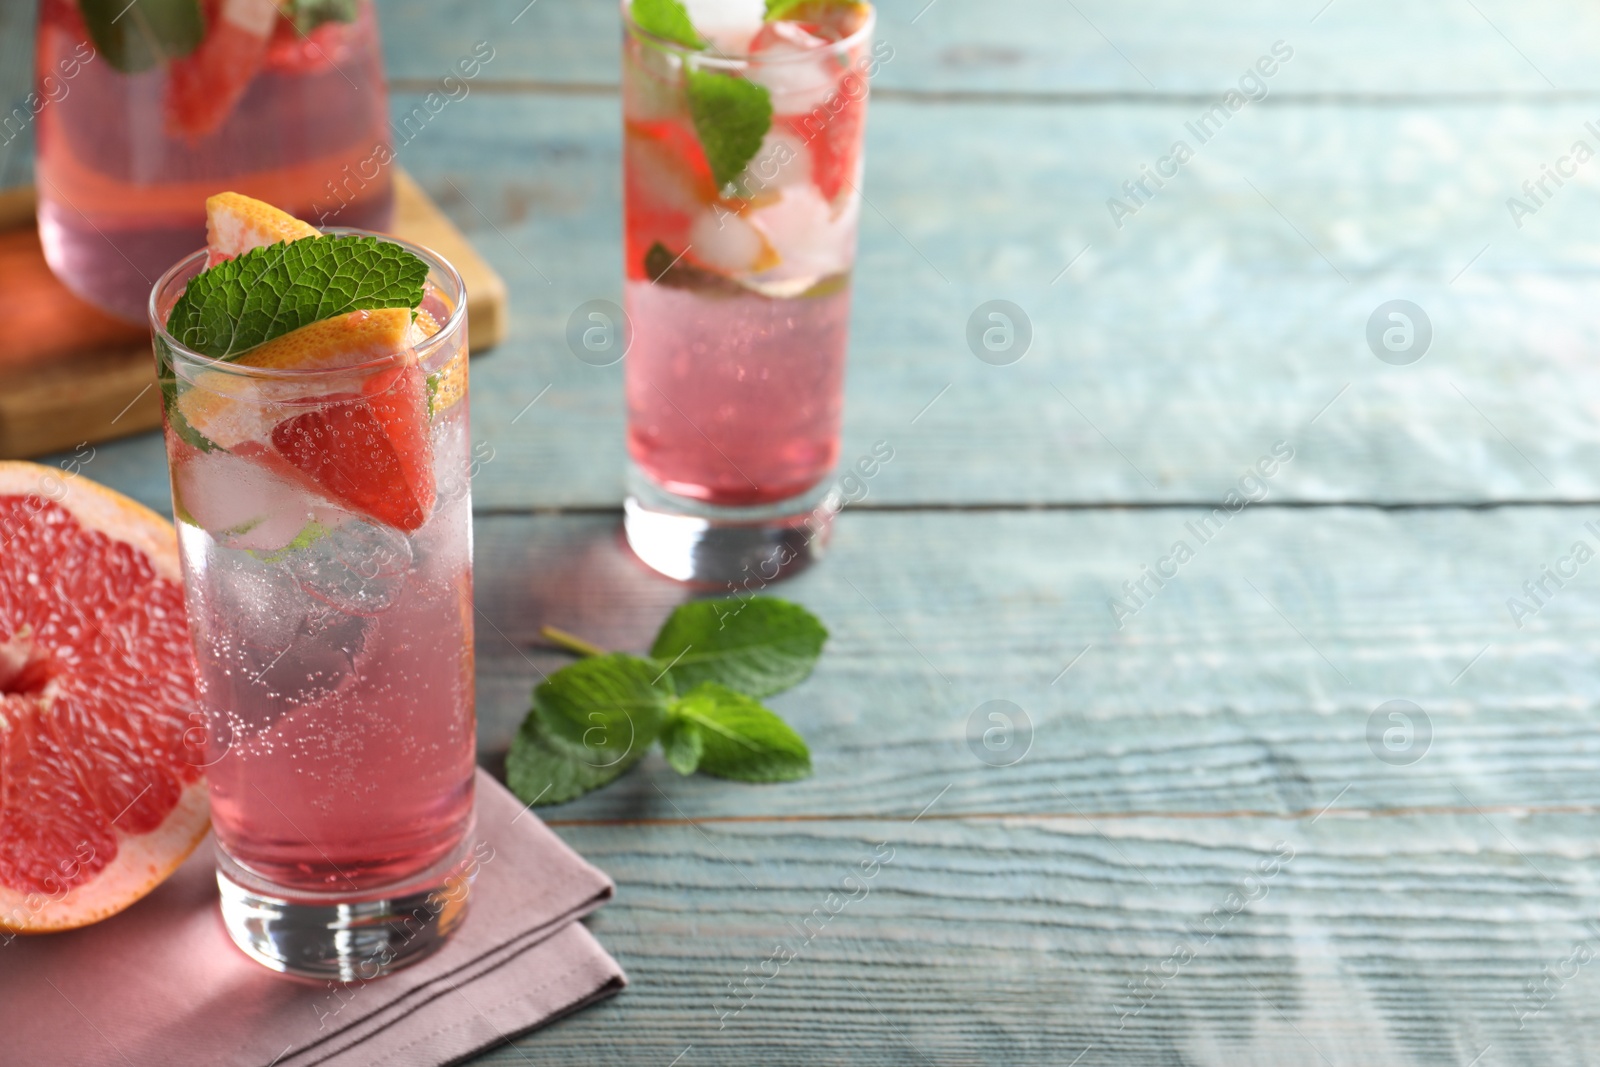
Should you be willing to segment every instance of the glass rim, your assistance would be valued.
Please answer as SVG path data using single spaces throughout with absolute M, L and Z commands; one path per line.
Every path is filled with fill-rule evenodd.
M 849 36 L 820 47 L 769 59 L 750 55 L 730 55 L 689 48 L 680 42 L 659 36 L 640 27 L 631 16 L 632 0 L 618 0 L 626 30 L 644 41 L 687 57 L 694 56 L 698 64 L 709 68 L 725 70 L 740 70 L 751 67 L 771 67 L 800 62 L 836 53 L 845 53 L 869 39 L 875 27 L 877 12 L 876 5 L 868 0 L 860 0 L 868 10 L 868 16 L 864 24 Z
M 458 271 L 447 259 L 428 248 L 388 234 L 349 227 L 326 227 L 318 231 L 324 235 L 367 236 L 399 245 L 428 263 L 430 276 L 437 270 L 453 284 L 457 294 L 450 315 L 435 334 L 406 349 L 358 363 L 328 367 L 300 368 L 276 368 L 256 367 L 196 352 L 168 333 L 165 320 L 158 315 L 158 297 L 184 269 L 209 252 L 203 248 L 181 258 L 164 272 L 152 286 L 147 303 L 147 313 L 155 340 L 186 362 L 206 371 L 215 371 L 240 377 L 267 380 L 313 380 L 358 374 L 392 365 L 400 351 L 416 351 L 420 365 L 458 328 L 466 316 L 467 302 L 465 284 Z

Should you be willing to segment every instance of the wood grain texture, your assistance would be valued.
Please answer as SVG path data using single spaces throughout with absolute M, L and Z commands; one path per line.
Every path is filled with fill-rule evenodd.
M 1600 120 L 1592 52 L 1600 15 L 1575 4 L 1350 0 L 1227 4 L 912 0 L 883 4 L 880 36 L 897 50 L 874 86 L 844 456 L 886 439 L 896 455 L 839 521 L 830 558 L 777 590 L 815 609 L 834 634 L 815 676 L 772 701 L 812 742 L 816 777 L 769 788 L 678 778 L 654 755 L 612 788 L 544 813 L 568 841 L 618 880 L 618 898 L 589 921 L 634 980 L 626 994 L 480 1058 L 480 1064 L 1479 1064 L 1597 1063 L 1596 963 L 1570 968 L 1576 949 L 1600 952 L 1594 884 L 1600 595 L 1589 562 L 1517 626 L 1505 603 L 1582 541 L 1600 548 L 1600 507 L 1458 504 L 1600 499 L 1593 317 L 1599 199 L 1587 170 L 1517 228 L 1504 202 Z M 476 481 L 480 756 L 495 768 L 540 676 L 567 661 L 535 636 L 549 622 L 616 648 L 641 650 L 685 589 L 646 571 L 617 540 L 622 461 L 620 369 L 581 365 L 561 341 L 571 308 L 619 289 L 617 13 L 611 0 L 392 0 L 381 9 L 398 114 L 482 39 L 497 49 L 481 80 L 401 152 L 403 162 L 503 275 L 513 296 L 507 344 L 473 366 L 474 439 L 494 451 Z M 1120 230 L 1105 205 L 1278 38 L 1296 49 L 1263 101 L 1247 106 Z M 1420 303 L 1436 325 L 1433 349 L 1412 367 L 1380 364 L 1362 336 L 1376 304 L 1398 296 Z M 993 368 L 966 351 L 964 325 L 978 302 L 1012 299 L 1032 318 L 1035 345 L 1019 364 Z M 87 473 L 165 508 L 161 442 L 144 437 L 101 449 Z M 1033 744 L 1014 766 L 988 766 L 967 743 L 974 709 L 1001 698 L 1028 711 Z M 1203 545 L 1191 529 L 1279 439 L 1296 452 L 1266 483 L 1269 505 L 1246 508 Z M 1197 554 L 1119 629 L 1106 603 L 1182 538 Z M 1413 700 L 1432 729 L 1426 753 L 1409 765 L 1382 747 L 1382 702 Z M 734 1016 L 729 984 L 760 974 L 779 940 L 798 954 Z M 881 842 L 895 850 L 864 896 L 826 917 Z M 1245 882 L 1282 843 L 1295 851 L 1269 880 Z M 27 157 L 0 147 L 0 179 Z M 1362 500 L 1392 507 L 1282 506 Z M 1257 897 L 1231 915 L 1230 893 Z
M 944 810 L 982 813 L 1302 813 L 1332 801 L 1354 810 L 1469 809 L 1469 802 L 1497 808 L 1600 805 L 1599 687 L 1592 664 L 1600 657 L 1600 587 L 1591 561 L 1531 615 L 1514 620 L 1505 603 L 1563 557 L 1579 539 L 1600 550 L 1600 509 L 1508 508 L 1483 511 L 1247 508 L 1203 545 L 1187 527 L 1202 513 L 1190 510 L 951 513 L 844 512 L 825 563 L 784 584 L 778 593 L 809 606 L 832 630 L 827 653 L 809 681 L 772 701 L 812 744 L 818 773 L 808 781 L 747 791 L 699 777 L 682 782 L 655 756 L 634 777 L 545 814 L 559 820 L 881 816 L 916 808 L 945 785 Z M 614 516 L 493 516 L 477 520 L 479 712 L 483 761 L 493 766 L 522 717 L 539 676 L 569 661 L 537 636 L 550 623 L 610 648 L 642 652 L 685 588 L 649 573 L 618 542 Z M 1014 767 L 987 767 L 969 749 L 969 720 L 989 700 L 1014 701 L 1032 720 L 1032 746 Z M 1431 739 L 1411 766 L 1381 762 L 1368 743 L 1369 720 L 1391 699 L 1413 700 L 1431 723 Z M 1119 630 L 1107 601 L 1182 538 L 1196 555 Z M 672 780 L 675 809 L 655 791 Z
M 1477 97 L 1515 93 L 1542 97 L 1600 90 L 1600 77 L 1574 42 L 1600 40 L 1600 13 L 1560 1 L 1475 0 L 1475 5 L 1441 5 L 1418 0 L 1382 4 L 1374 0 L 1305 0 L 1291 4 L 1252 0 L 1200 5 L 1174 0 L 1133 5 L 1097 0 L 1050 4 L 1021 0 L 990 0 L 982 4 L 934 0 L 886 0 L 880 3 L 877 37 L 894 45 L 896 58 L 883 69 L 878 85 L 889 90 L 934 94 L 1014 94 L 1097 98 L 1219 93 L 1276 40 L 1288 41 L 1299 53 L 1292 92 L 1387 96 L 1444 94 Z M 402 79 L 438 79 L 480 39 L 497 49 L 487 79 L 578 87 L 616 84 L 620 20 L 615 0 L 385 0 L 380 8 L 390 75 Z
M 1027 817 L 1001 822 L 893 822 L 794 827 L 783 825 L 564 828 L 563 837 L 618 878 L 619 895 L 589 923 L 634 981 L 620 997 L 483 1058 L 480 1063 L 670 1064 L 843 1064 L 1262 1065 L 1469 1064 L 1504 1065 L 1593 1062 L 1595 965 L 1561 968 L 1581 943 L 1596 952 L 1591 869 L 1597 857 L 1585 818 L 1470 816 L 1439 819 L 1145 819 L 1119 824 Z M 1548 966 L 1569 974 L 1536 1015 L 1524 989 Z M 894 852 L 871 880 L 859 877 L 881 842 Z M 796 956 L 780 968 L 762 968 L 780 943 Z M 1127 989 L 1154 974 L 1142 1011 Z M 1264 879 L 1260 864 L 1289 851 L 1293 858 Z M 750 977 L 745 1007 L 729 993 Z M 1230 915 L 1235 893 L 1256 899 Z

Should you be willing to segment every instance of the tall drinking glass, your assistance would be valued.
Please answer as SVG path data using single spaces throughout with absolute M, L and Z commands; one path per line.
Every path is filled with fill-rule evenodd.
M 280 971 L 343 980 L 373 977 L 426 955 L 463 919 L 474 862 L 467 854 L 473 807 L 475 737 L 466 306 L 460 275 L 429 251 L 399 242 L 431 268 L 422 307 L 441 328 L 415 346 L 333 369 L 277 369 L 216 360 L 186 348 L 164 325 L 189 280 L 206 265 L 203 250 L 182 260 L 157 282 L 148 304 L 164 401 L 166 441 L 207 750 L 207 767 L 225 926 L 247 954 Z
M 624 125 L 625 300 L 631 335 L 624 372 L 631 471 L 624 523 L 631 547 L 648 565 L 677 579 L 720 584 L 800 566 L 822 547 L 838 497 L 830 485 L 838 456 L 852 270 L 855 251 L 873 12 L 864 5 L 831 33 L 805 22 L 768 23 L 753 35 L 723 35 L 701 50 L 653 36 L 635 23 L 626 1 L 622 73 Z M 730 176 L 726 141 L 757 120 L 766 124 L 759 148 Z
M 318 4 L 247 0 L 40 0 L 36 57 L 38 222 L 45 255 L 56 277 L 85 300 L 130 321 L 142 323 L 151 286 L 169 265 L 206 241 L 204 200 L 224 188 L 271 203 L 318 224 L 387 230 L 393 215 L 387 104 L 376 17 L 370 1 Z

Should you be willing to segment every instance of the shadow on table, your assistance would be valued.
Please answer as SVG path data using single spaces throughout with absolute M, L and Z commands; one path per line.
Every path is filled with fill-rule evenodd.
M 529 707 L 532 689 L 547 675 L 572 661 L 572 656 L 551 646 L 538 631 L 549 624 L 577 635 L 605 649 L 645 654 L 661 622 L 673 607 L 697 595 L 693 589 L 652 572 L 631 553 L 622 537 L 620 512 L 534 515 L 482 516 L 475 520 L 475 589 L 479 762 L 503 781 L 505 751 Z

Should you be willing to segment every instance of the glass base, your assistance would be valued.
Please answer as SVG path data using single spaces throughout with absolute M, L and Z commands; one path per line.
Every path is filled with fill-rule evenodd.
M 758 590 L 762 585 L 797 572 L 822 556 L 830 535 L 833 518 L 843 503 L 831 473 L 805 494 L 757 507 L 719 507 L 670 493 L 652 482 L 638 467 L 630 464 L 624 526 L 630 548 L 650 568 L 677 580 L 739 592 Z
M 452 853 L 413 879 L 366 894 L 315 893 L 275 886 L 256 875 L 218 849 L 218 878 L 223 922 L 232 939 L 247 955 L 275 971 L 305 978 L 345 982 L 368 981 L 419 961 L 440 948 L 465 917 L 472 882 L 479 866 L 469 855 L 470 831 Z

